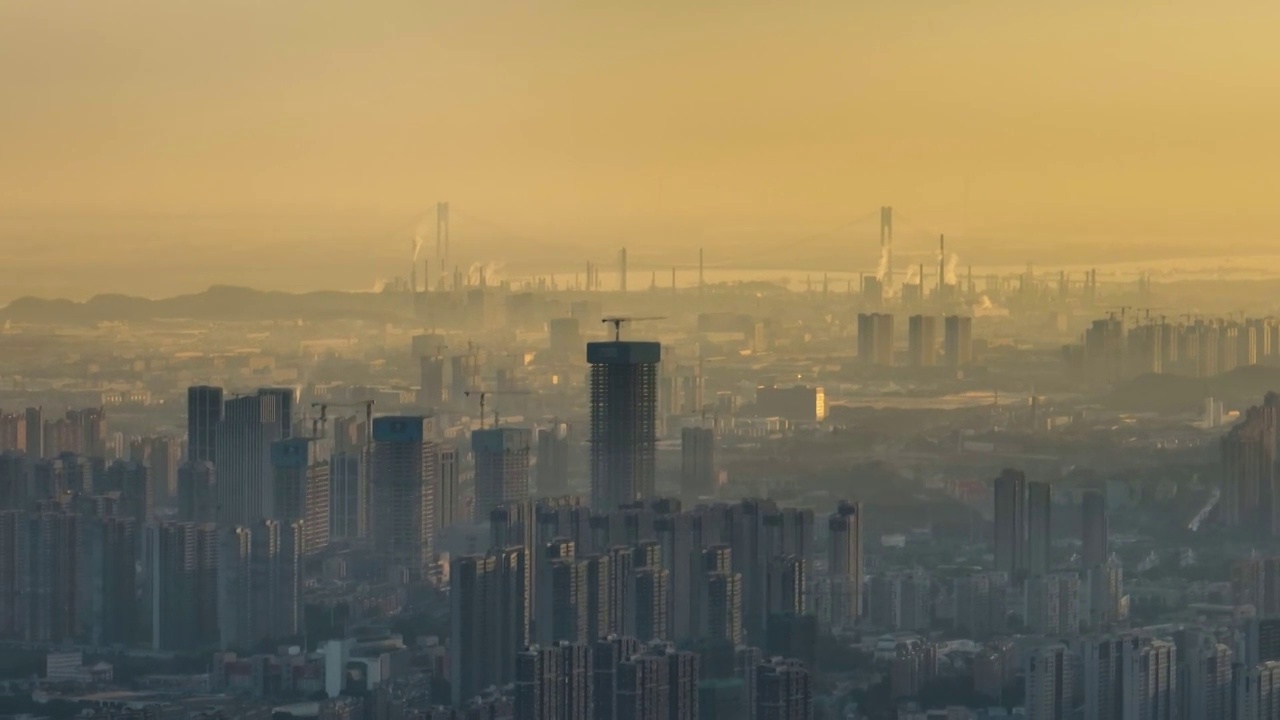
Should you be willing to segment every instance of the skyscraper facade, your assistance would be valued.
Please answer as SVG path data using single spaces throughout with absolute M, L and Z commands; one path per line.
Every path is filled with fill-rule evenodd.
M 447 442 L 438 445 L 437 456 L 437 478 L 434 502 L 436 511 L 435 526 L 437 534 L 445 528 L 460 522 L 465 522 L 468 518 L 464 516 L 464 501 L 460 491 L 460 465 L 457 445 Z
M 1051 506 L 1051 488 L 1048 483 L 1031 481 L 1026 484 L 1026 530 L 1027 534 L 1026 545 L 1026 570 L 1031 576 L 1048 573 L 1050 560 Z
M 218 500 L 216 514 L 219 523 L 229 525 L 248 525 L 274 516 L 270 449 L 272 443 L 289 438 L 291 433 L 292 391 L 260 390 L 255 394 L 235 398 L 224 403 L 222 419 L 216 423 L 213 443 L 214 463 L 218 478 L 217 487 Z
M 274 443 L 271 448 L 274 499 L 273 504 L 274 519 L 287 523 L 303 520 L 302 555 L 311 555 L 321 552 L 328 546 L 330 537 L 331 477 L 331 461 L 330 443 L 321 439 L 296 437 Z
M 831 581 L 830 586 L 832 595 L 830 603 L 833 624 L 837 627 L 850 627 L 856 624 L 862 612 L 863 555 L 862 534 L 862 508 L 860 502 L 842 501 L 828 520 L 828 570 Z
M 476 522 L 485 522 L 493 510 L 501 506 L 529 500 L 531 432 L 527 429 L 508 427 L 498 427 L 472 432 L 472 448 L 475 459 L 475 494 L 474 517 Z
M 755 674 L 755 720 L 811 720 L 814 716 L 812 679 L 808 671 L 799 660 L 775 658 L 757 666 Z
M 908 328 L 908 352 L 909 362 L 912 367 L 929 367 L 937 364 L 937 318 L 929 315 L 914 315 L 909 317 Z
M 451 562 L 451 610 L 450 675 L 454 705 L 460 706 L 489 685 L 502 686 L 515 680 L 515 663 L 518 652 L 529 644 L 530 612 L 528 551 L 523 546 L 492 550 L 488 554 L 458 557 Z
M 45 457 L 44 440 L 44 424 L 42 407 L 27 407 L 24 413 L 25 425 L 26 453 L 27 457 L 33 460 Z
M 1070 720 L 1074 706 L 1074 657 L 1065 645 L 1057 643 L 1032 648 L 1027 654 L 1025 678 L 1025 706 L 1028 720 Z
M 635 500 L 653 497 L 655 490 L 656 411 L 658 398 L 657 370 L 662 348 L 657 342 L 633 342 L 616 341 L 588 343 L 587 359 L 591 366 L 590 382 L 592 507 L 598 511 L 610 511 Z
M 177 498 L 178 520 L 185 522 L 197 522 L 201 523 L 214 521 L 217 500 L 216 471 L 211 461 L 187 461 L 178 468 Z
M 1099 490 L 1088 490 L 1083 493 L 1081 506 L 1082 514 L 1081 536 L 1082 544 L 1082 566 L 1087 569 L 1103 564 L 1107 560 L 1108 550 L 1108 521 L 1105 495 Z
M 1012 577 L 1025 573 L 1027 566 L 1026 527 L 1027 485 L 1024 473 L 1013 470 L 1005 470 L 995 481 L 994 489 L 995 505 L 995 570 L 1007 573 Z
M 368 485 L 364 476 L 365 466 L 363 456 L 365 451 L 361 449 L 354 452 L 337 452 L 330 459 L 330 540 L 335 541 L 348 541 L 366 537 L 365 519 L 368 502 Z
M 714 495 L 716 487 L 715 466 L 714 431 L 710 428 L 701 428 L 685 427 L 681 433 L 681 494 L 687 498 L 708 497 Z
M 392 567 L 399 567 L 417 576 L 425 576 L 433 559 L 435 524 L 434 496 L 438 457 L 436 444 L 432 440 L 433 424 L 430 418 L 419 416 L 390 416 L 375 418 L 373 426 L 373 455 L 371 464 L 372 512 L 372 532 L 375 550 L 381 561 Z
M 187 412 L 187 460 L 214 462 L 216 455 L 216 427 L 223 417 L 223 391 L 221 387 L 203 386 L 188 387 Z
M 943 359 L 945 364 L 948 368 L 956 369 L 968 365 L 972 362 L 973 345 L 972 336 L 972 317 L 954 316 L 945 317 L 944 324 Z
M 568 424 L 556 422 L 549 427 L 537 430 L 538 451 L 537 460 L 537 494 L 543 498 L 567 492 L 569 480 L 569 449 Z
M 219 540 L 217 527 L 212 524 L 163 522 L 147 525 L 144 552 L 144 602 L 150 627 L 149 632 L 152 647 L 159 650 L 176 651 L 214 647 L 219 644 L 219 600 L 222 590 L 219 586 Z
M 220 529 L 216 562 L 218 625 L 222 648 L 252 648 L 264 642 L 296 635 L 301 628 L 302 552 L 305 522 L 301 521 L 284 522 L 265 520 L 250 526 Z

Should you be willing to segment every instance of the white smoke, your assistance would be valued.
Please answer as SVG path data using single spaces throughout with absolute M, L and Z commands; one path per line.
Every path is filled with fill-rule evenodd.
M 424 218 L 418 225 L 415 230 L 413 260 L 416 265 L 420 257 L 421 250 L 426 240 L 427 235 L 429 231 L 428 221 Z
M 500 263 L 481 263 L 477 262 L 472 264 L 468 269 L 466 275 L 466 283 L 470 285 L 479 285 L 482 277 L 486 286 L 495 286 L 501 284 L 503 267 Z
M 888 273 L 889 265 L 889 249 L 887 245 L 882 245 L 879 261 L 876 272 L 876 280 L 883 282 Z
M 977 303 L 973 304 L 972 311 L 974 317 L 1005 317 L 1009 315 L 1009 310 L 992 302 L 988 295 L 982 294 Z
M 956 270 L 958 263 L 958 254 L 952 253 L 948 258 L 945 266 L 944 281 L 946 285 L 958 285 Z
M 904 284 L 909 285 L 913 285 L 920 284 L 921 280 L 920 272 L 918 266 L 913 264 L 909 268 Z

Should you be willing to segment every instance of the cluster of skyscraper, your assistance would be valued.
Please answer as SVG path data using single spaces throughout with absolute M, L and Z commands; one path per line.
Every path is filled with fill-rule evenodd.
M 572 498 L 509 505 L 495 509 L 490 516 L 491 552 L 452 559 L 449 572 L 452 598 L 451 669 L 455 701 L 465 701 L 487 687 L 517 682 L 517 650 L 533 643 L 547 649 L 561 643 L 597 649 L 614 637 L 632 638 L 636 643 L 675 643 L 682 647 L 708 645 L 738 647 L 751 638 L 766 640 L 769 651 L 794 657 L 796 629 L 809 622 L 816 633 L 815 606 L 838 609 L 824 618 L 837 627 L 851 627 L 860 615 L 862 558 L 860 505 L 843 502 L 829 520 L 828 571 L 820 581 L 813 578 L 815 525 L 812 511 L 781 508 L 768 501 L 753 500 L 682 510 L 678 501 L 667 499 L 632 503 L 611 512 L 593 512 Z
M 942 317 L 941 349 L 939 346 L 939 317 L 919 314 L 908 317 L 907 364 L 911 367 L 927 367 L 940 366 L 955 369 L 971 364 L 973 357 L 972 318 L 955 315 Z M 857 354 L 860 362 L 867 366 L 890 367 L 898 364 L 895 342 L 894 314 L 886 313 L 859 313 L 857 323 Z
M 1188 322 L 1170 322 L 1162 316 L 1155 320 L 1148 314 L 1142 318 L 1112 315 L 1108 318 L 1095 320 L 1085 332 L 1081 343 L 1064 346 L 1063 352 L 1070 371 L 1081 377 L 1101 381 L 1112 381 L 1150 373 L 1168 373 L 1199 377 L 1212 377 L 1244 366 L 1280 364 L 1280 324 L 1274 318 L 1210 319 L 1184 317 Z

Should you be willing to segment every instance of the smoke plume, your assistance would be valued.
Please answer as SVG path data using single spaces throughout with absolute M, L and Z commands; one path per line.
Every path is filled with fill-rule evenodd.
M 425 242 L 429 229 L 428 221 L 424 218 L 418 225 L 415 230 L 414 243 L 413 262 L 416 264 L 420 257 L 421 250 Z
M 889 248 L 882 244 L 880 257 L 876 273 L 876 280 L 883 282 L 888 273 L 889 257 Z
M 945 266 L 944 281 L 946 285 L 958 285 L 956 270 L 958 262 L 958 254 L 952 253 L 948 258 Z

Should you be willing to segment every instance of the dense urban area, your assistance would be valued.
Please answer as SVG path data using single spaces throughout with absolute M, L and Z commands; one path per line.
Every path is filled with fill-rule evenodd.
M 881 210 L 881 268 L 841 281 L 813 274 L 798 288 L 761 280 L 707 282 L 701 266 L 651 275 L 641 288 L 622 248 L 615 263 L 513 282 L 448 268 L 447 206 L 441 206 L 435 257 L 376 292 L 285 294 L 229 286 L 162 300 L 100 295 L 84 302 L 22 298 L 0 309 L 0 716 L 59 718 L 320 718 L 326 720 L 679 720 L 687 718 L 898 720 L 1280 718 L 1280 485 L 1275 466 L 1280 380 L 1280 327 L 1248 281 L 1223 291 L 1221 281 L 1092 270 L 973 274 L 940 249 L 936 265 L 894 274 L 892 209 Z

